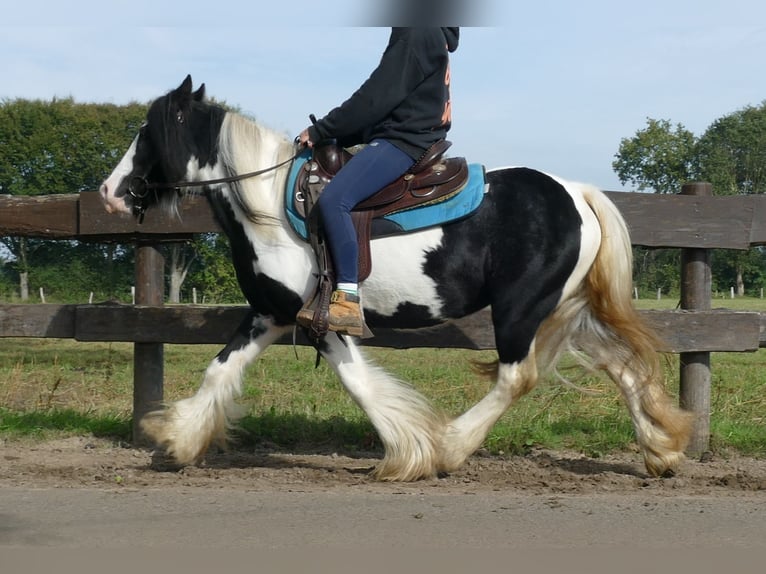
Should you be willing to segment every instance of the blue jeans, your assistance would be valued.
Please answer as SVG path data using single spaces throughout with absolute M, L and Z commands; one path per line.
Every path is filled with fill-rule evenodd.
M 376 139 L 356 154 L 338 173 L 325 188 L 318 201 L 319 208 L 325 233 L 335 268 L 337 282 L 356 283 L 358 279 L 358 251 L 356 234 L 350 214 L 354 206 L 368 198 L 405 173 L 415 163 L 411 157 L 386 140 Z

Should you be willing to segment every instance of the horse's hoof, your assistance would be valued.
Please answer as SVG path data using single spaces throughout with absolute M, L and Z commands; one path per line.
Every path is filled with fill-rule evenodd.
M 152 452 L 151 461 L 149 467 L 151 470 L 159 472 L 177 472 L 183 469 L 186 465 L 179 464 L 173 457 L 169 455 L 162 449 L 159 449 Z

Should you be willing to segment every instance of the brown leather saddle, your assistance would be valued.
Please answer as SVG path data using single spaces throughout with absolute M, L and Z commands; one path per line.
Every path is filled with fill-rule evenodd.
M 359 281 L 366 279 L 371 271 L 370 242 L 372 235 L 372 223 L 374 219 L 394 213 L 447 200 L 463 189 L 468 182 L 468 166 L 464 157 L 446 158 L 442 156 L 452 144 L 446 140 L 441 140 L 433 145 L 404 175 L 355 207 L 352 212 L 359 248 Z M 310 237 L 321 232 L 321 226 L 312 212 L 321 192 L 334 176 L 354 155 L 334 142 L 315 144 L 311 160 L 307 161 L 297 178 L 293 195 L 295 209 L 308 223 Z M 312 246 L 316 240 L 311 238 Z
M 468 168 L 465 158 L 444 158 L 443 154 L 452 144 L 443 139 L 433 145 L 403 176 L 357 206 L 352 211 L 352 219 L 355 226 L 359 248 L 358 281 L 362 281 L 368 277 L 371 271 L 370 243 L 373 220 L 390 214 L 449 199 L 463 189 L 468 182 Z M 316 254 L 319 270 L 317 289 L 313 298 L 303 306 L 312 312 L 312 321 L 306 326 L 309 337 L 317 342 L 329 332 L 328 311 L 332 288 L 334 283 L 332 259 L 326 247 L 318 214 L 314 208 L 324 187 L 353 156 L 349 151 L 332 142 L 316 144 L 312 149 L 312 158 L 304 164 L 296 180 L 293 192 L 293 205 L 296 212 L 305 220 L 308 233 L 308 238 Z M 371 338 L 372 334 L 365 322 L 363 326 L 363 338 Z

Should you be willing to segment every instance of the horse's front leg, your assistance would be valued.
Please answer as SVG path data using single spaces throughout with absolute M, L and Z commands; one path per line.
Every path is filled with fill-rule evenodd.
M 374 474 L 379 480 L 410 481 L 434 476 L 440 468 L 439 447 L 444 426 L 445 418 L 433 408 L 427 399 L 410 385 L 395 378 L 365 358 L 351 338 L 345 336 L 342 340 L 330 333 L 321 343 L 320 351 L 339 377 L 346 390 L 367 415 L 375 428 L 385 449 L 385 456 L 376 468 Z
M 207 368 L 202 384 L 194 396 L 169 404 L 166 408 L 148 413 L 141 421 L 141 429 L 179 465 L 195 464 L 200 461 L 211 444 L 224 445 L 232 422 L 239 417 L 239 406 L 234 402 L 241 394 L 243 370 L 288 328 L 275 326 L 270 318 L 261 317 L 250 312 L 224 349 L 220 351 Z

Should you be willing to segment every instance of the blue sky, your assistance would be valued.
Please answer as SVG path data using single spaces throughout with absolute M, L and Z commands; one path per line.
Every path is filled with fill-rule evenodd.
M 714 120 L 743 107 L 766 101 L 766 4 L 761 0 L 647 0 L 631 3 L 602 0 L 517 2 L 513 0 L 467 0 L 465 11 L 478 26 L 462 28 L 460 49 L 452 57 L 453 121 L 451 153 L 491 166 L 524 165 L 610 189 L 623 189 L 610 166 L 621 140 L 645 126 L 647 117 L 680 123 L 699 136 Z M 111 102 L 148 101 L 177 86 L 187 73 L 207 86 L 208 94 L 237 106 L 266 125 L 295 136 L 306 124 L 309 112 L 321 116 L 350 95 L 376 65 L 388 37 L 387 28 L 353 26 L 380 12 L 383 0 L 219 0 L 215 2 L 138 0 L 72 0 L 68 2 L 28 0 L 4 7 L 0 38 L 0 99 L 72 97 L 81 102 Z

